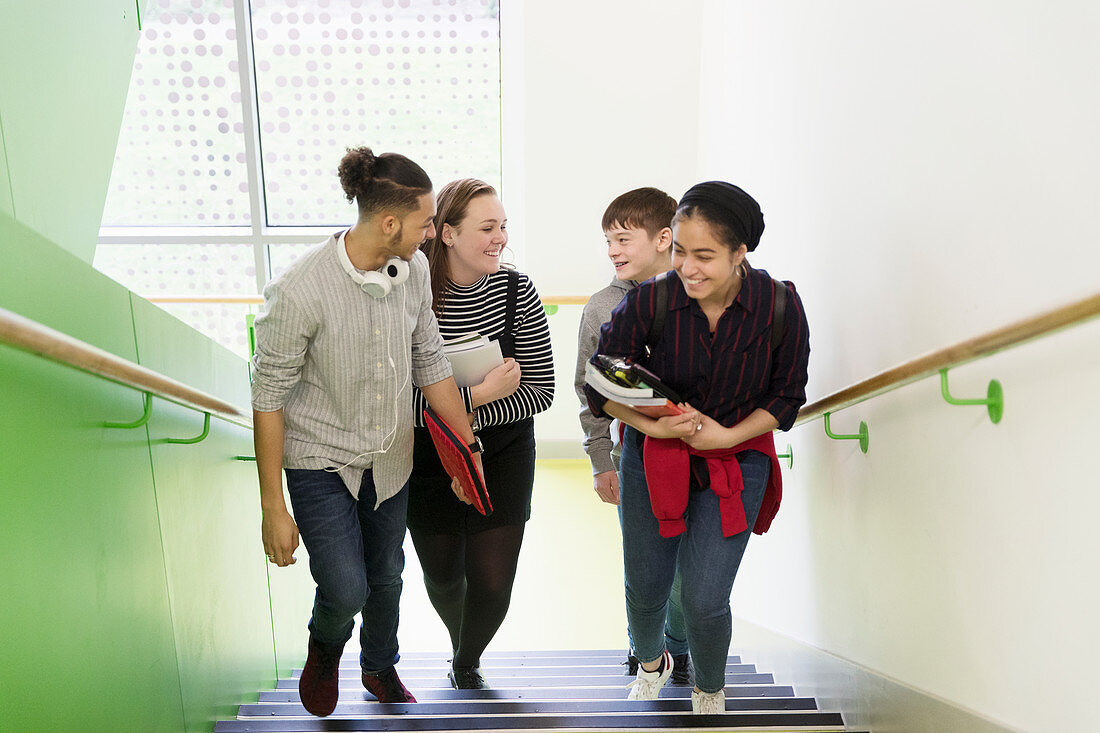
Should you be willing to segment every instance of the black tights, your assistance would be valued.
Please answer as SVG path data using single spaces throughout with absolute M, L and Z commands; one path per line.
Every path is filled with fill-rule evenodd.
M 453 650 L 455 666 L 479 666 L 481 655 L 501 625 L 508 609 L 524 531 L 524 524 L 500 527 L 469 535 L 439 534 L 410 531 L 423 571 L 427 593 L 434 607 L 448 629 Z

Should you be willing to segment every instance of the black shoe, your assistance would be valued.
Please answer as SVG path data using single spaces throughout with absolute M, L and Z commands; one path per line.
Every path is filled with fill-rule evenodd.
M 623 663 L 627 669 L 625 673 L 626 676 L 636 676 L 639 668 L 639 662 L 638 658 L 629 652 L 626 661 Z
M 448 673 L 448 678 L 451 684 L 454 689 L 490 689 L 482 674 L 480 667 L 474 666 L 456 666 L 452 665 Z
M 694 670 L 688 653 L 673 656 L 674 665 L 670 680 L 673 685 L 685 686 L 694 684 Z

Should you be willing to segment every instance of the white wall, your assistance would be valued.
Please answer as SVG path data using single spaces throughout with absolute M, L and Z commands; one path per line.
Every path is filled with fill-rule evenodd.
M 704 1 L 699 172 L 739 183 L 760 199 L 768 226 L 754 262 L 798 283 L 812 329 L 811 400 L 913 356 L 1100 290 L 1100 227 L 1096 219 L 1100 163 L 1100 9 L 1088 2 L 962 2 L 882 3 L 866 0 Z M 835 415 L 833 429 L 846 432 L 864 418 L 870 426 L 870 453 L 824 438 L 820 421 L 791 432 L 797 466 L 785 475 L 785 502 L 771 533 L 751 543 L 734 595 L 735 614 L 1024 731 L 1066 731 L 1095 727 L 1090 697 L 1064 694 L 1099 684 L 1100 600 L 1094 559 L 1100 557 L 1094 411 L 1100 400 L 1100 321 L 959 368 L 952 376 L 955 393 L 983 396 L 988 378 L 1001 379 L 1006 392 L 1005 421 L 994 427 L 981 408 L 947 407 L 935 381 L 926 380 Z
M 503 195 L 519 267 L 531 275 L 542 295 L 588 295 L 606 285 L 612 277 L 600 224 L 604 209 L 616 195 L 640 186 L 657 186 L 678 198 L 697 178 L 699 68 L 702 0 L 685 0 L 673 3 L 650 0 L 556 0 L 552 2 L 501 1 L 503 126 L 505 157 Z M 554 406 L 536 420 L 541 456 L 581 455 L 578 405 L 571 388 L 579 308 L 564 309 L 551 318 L 559 387 Z

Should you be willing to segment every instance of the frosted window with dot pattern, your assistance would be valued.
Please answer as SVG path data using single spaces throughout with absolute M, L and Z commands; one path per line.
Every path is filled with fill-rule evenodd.
M 143 297 L 174 296 L 238 296 L 252 294 L 256 292 L 255 263 L 252 246 L 245 244 L 217 244 L 192 243 L 188 244 L 98 244 L 94 260 L 95 268 Z
M 297 244 L 282 243 L 268 246 L 269 260 L 272 280 L 281 274 L 295 261 L 303 255 L 320 244 L 320 239 L 318 242 Z
M 246 244 L 193 244 L 99 244 L 93 261 L 96 268 L 143 297 L 239 296 L 255 293 L 256 287 L 253 247 Z M 241 356 L 248 358 L 245 317 L 254 306 L 235 303 L 181 303 L 157 303 L 160 307 Z
M 258 312 L 258 306 L 250 306 L 246 304 L 220 303 L 163 303 L 160 307 L 205 335 L 246 359 L 250 358 L 247 336 L 246 315 L 251 312 Z
M 269 225 L 341 225 L 356 213 L 344 200 L 336 170 L 345 148 L 368 144 L 376 153 L 399 151 L 423 166 L 437 189 L 458 177 L 479 177 L 500 188 L 500 85 L 499 24 L 496 0 L 251 0 L 264 183 Z
M 103 219 L 105 226 L 229 226 L 249 224 L 250 214 L 233 0 L 150 0 L 145 13 Z

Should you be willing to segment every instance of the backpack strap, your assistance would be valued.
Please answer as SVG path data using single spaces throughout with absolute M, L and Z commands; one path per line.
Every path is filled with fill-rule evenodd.
M 518 309 L 518 302 L 520 278 L 517 271 L 509 269 L 507 273 L 507 285 L 504 324 L 503 330 L 498 340 L 501 345 L 503 356 L 514 358 L 515 354 L 515 343 L 514 339 L 516 316 Z
M 788 292 L 786 285 L 782 282 L 773 278 L 774 287 L 773 298 L 773 309 L 771 339 L 771 348 L 773 353 L 782 341 L 785 330 L 785 314 Z
M 664 324 L 668 310 L 668 272 L 655 277 L 655 314 L 647 333 L 645 344 L 647 357 L 651 355 L 663 332 Z M 782 341 L 785 333 L 785 314 L 788 295 L 788 289 L 784 283 L 773 278 L 773 309 L 770 347 L 773 353 Z
M 668 295 L 668 271 L 655 277 L 655 309 L 654 318 L 649 327 L 645 342 L 645 348 L 647 357 L 651 356 L 653 350 L 660 339 L 664 329 L 664 325 L 668 311 Z

